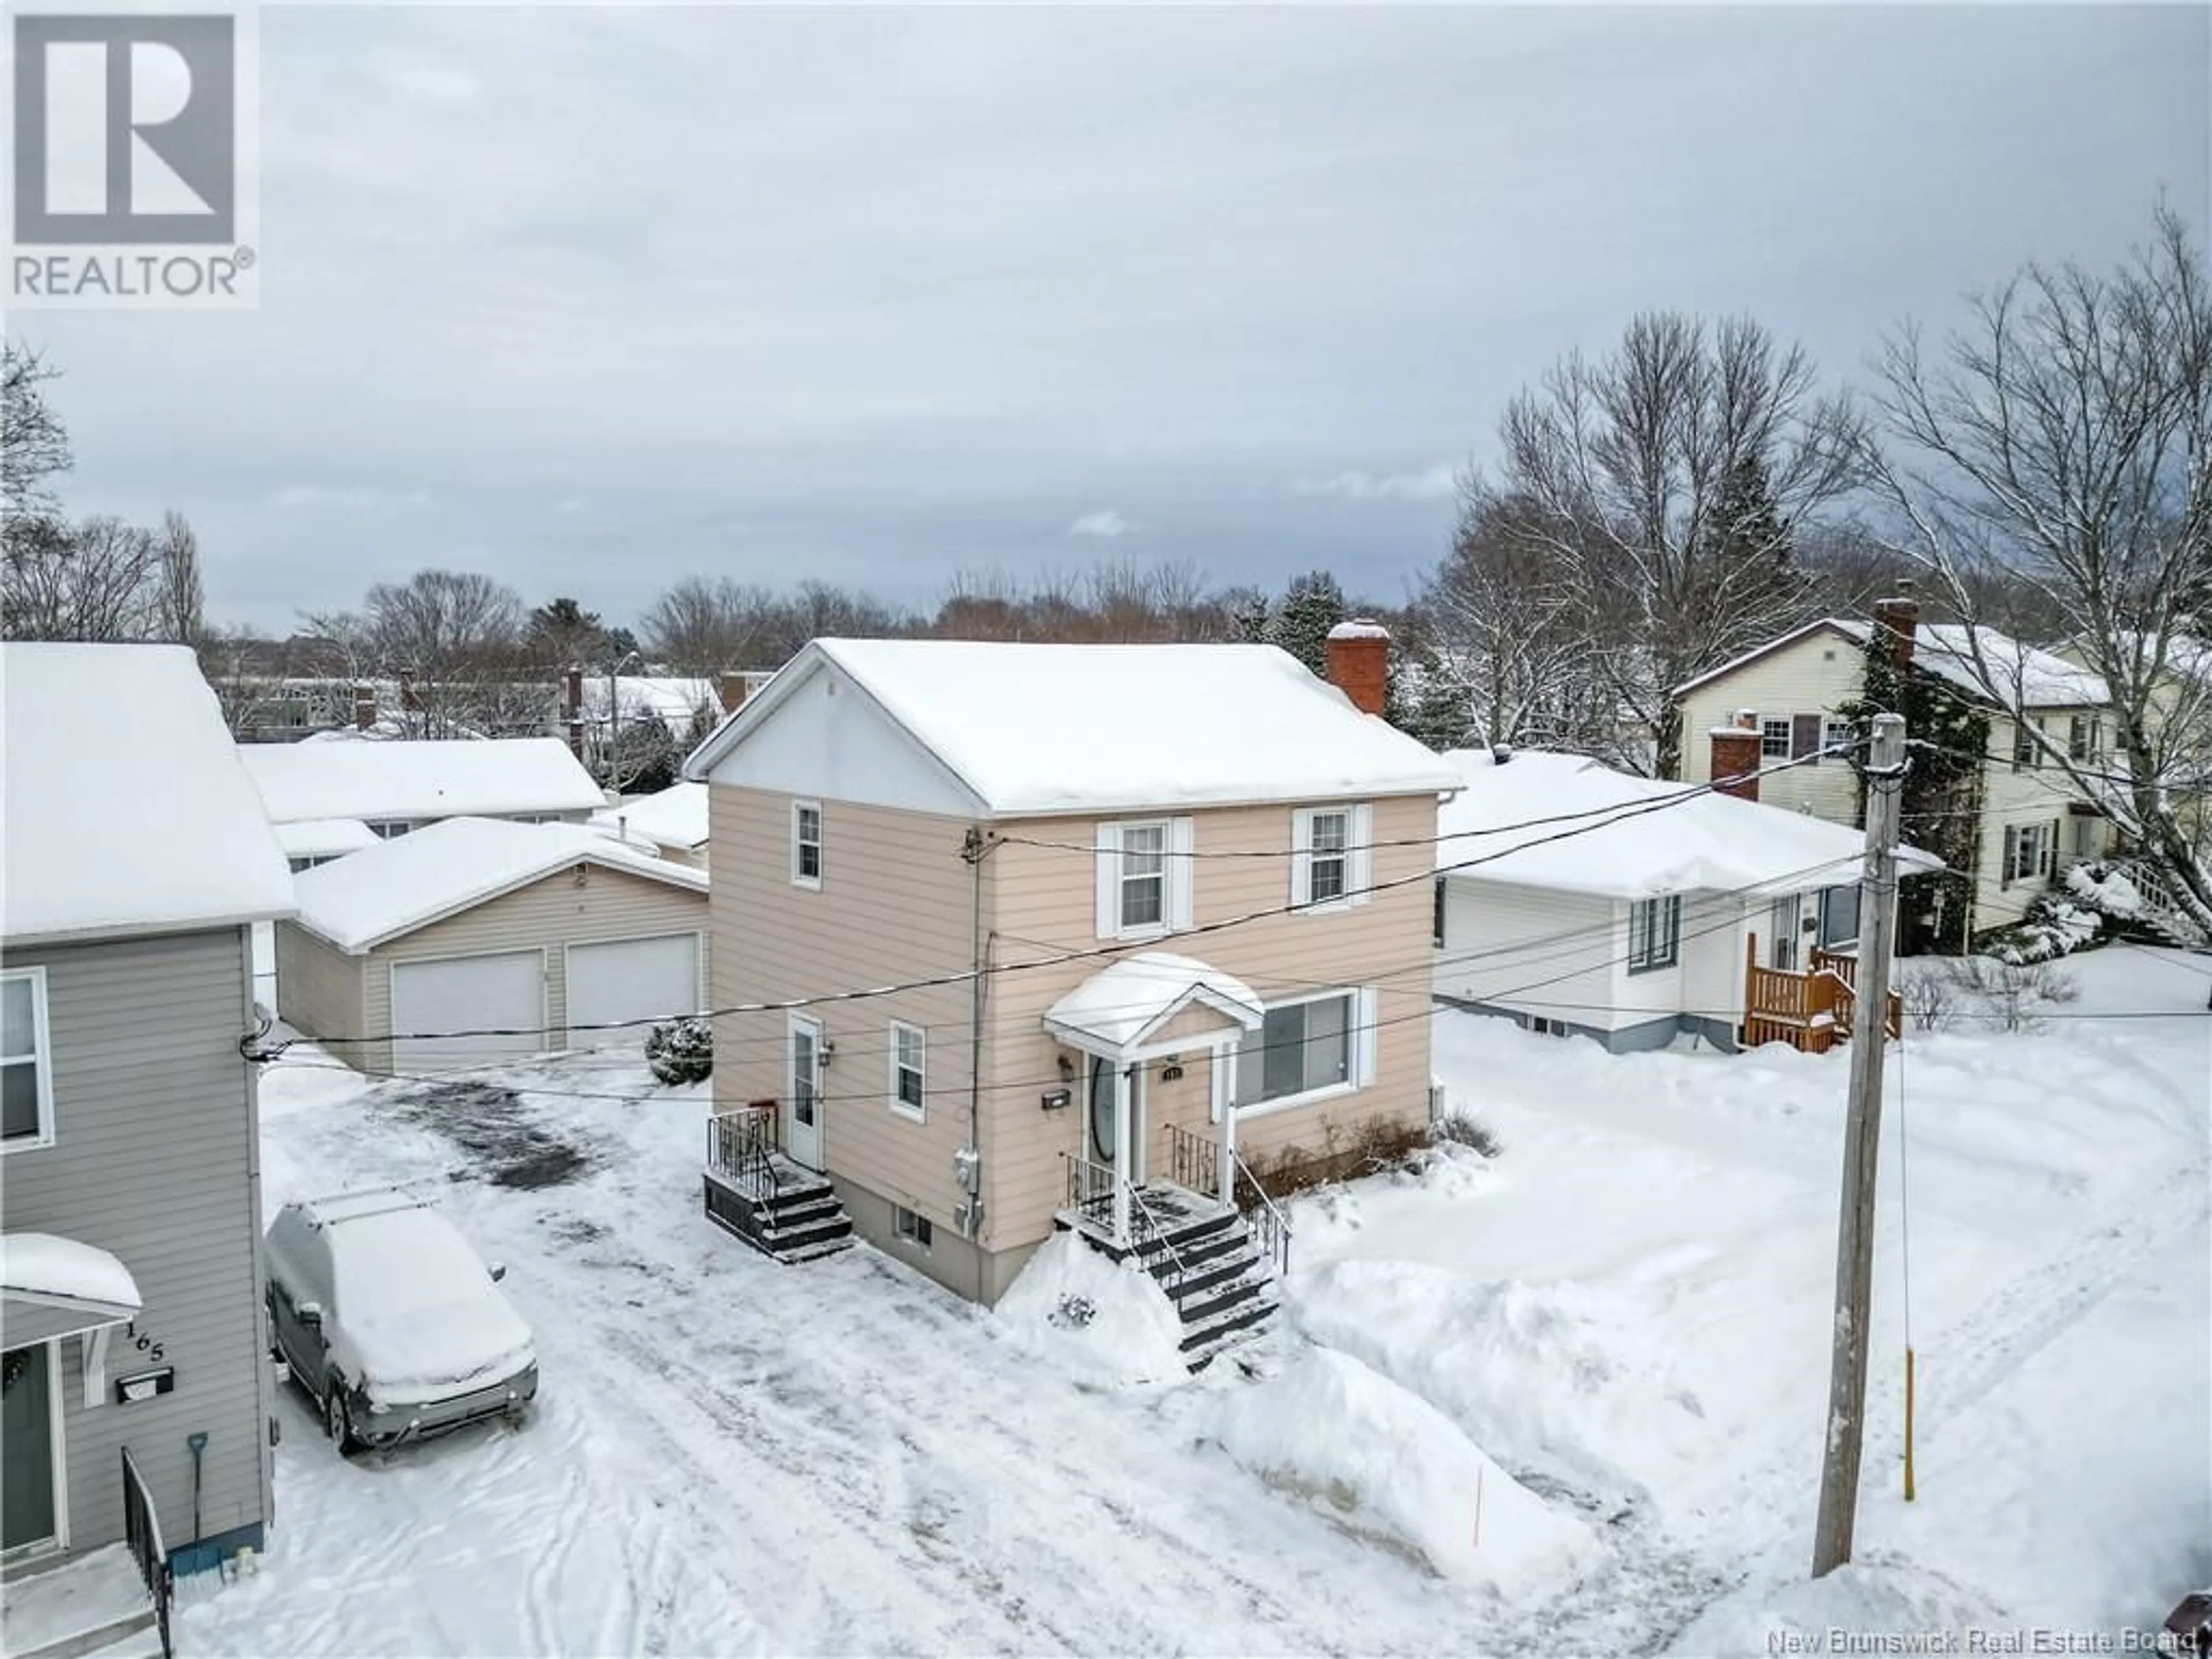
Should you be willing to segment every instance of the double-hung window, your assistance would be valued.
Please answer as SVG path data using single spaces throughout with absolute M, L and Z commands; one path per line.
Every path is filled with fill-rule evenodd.
M 50 1062 L 45 969 L 31 968 L 0 973 L 0 1121 L 5 1134 L 0 1138 L 0 1150 L 14 1151 L 52 1145 L 54 1137 L 53 1105 Z
M 1118 915 L 1121 931 L 1134 932 L 1166 926 L 1168 826 L 1164 821 L 1122 825 L 1118 878 Z
M 2002 858 L 2002 886 L 2053 873 L 2059 828 L 2058 819 L 2047 822 L 2006 826 Z
M 1792 721 L 1790 716 L 1767 716 L 1759 720 L 1761 759 L 1790 758 L 1791 750 Z
M 895 1020 L 890 1025 L 889 1103 L 892 1111 L 919 1121 L 925 1118 L 926 1038 L 922 1028 Z
M 2012 767 L 2014 771 L 2038 769 L 2041 763 L 2036 736 L 2042 726 L 2039 718 L 2032 728 L 2027 717 L 2022 716 L 2015 723 L 2014 729 L 2014 745 Z
M 821 804 L 810 800 L 799 800 L 793 802 L 790 855 L 791 881 L 796 885 L 818 890 L 823 877 L 823 822 Z
M 1104 939 L 1147 937 L 1191 926 L 1193 829 L 1189 817 L 1104 823 L 1097 830 L 1097 936 Z
M 1321 908 L 1366 902 L 1371 813 L 1364 804 L 1297 810 L 1292 816 L 1292 876 L 1291 902 L 1294 907 Z
M 1327 993 L 1267 1007 L 1261 1028 L 1245 1036 L 1237 1051 L 1234 1104 L 1240 1109 L 1294 1100 L 1327 1091 L 1362 1086 L 1373 1080 L 1373 993 L 1355 989 Z
M 1681 898 L 1677 895 L 1632 902 L 1630 910 L 1630 934 L 1627 969 L 1632 975 L 1672 967 L 1678 962 Z

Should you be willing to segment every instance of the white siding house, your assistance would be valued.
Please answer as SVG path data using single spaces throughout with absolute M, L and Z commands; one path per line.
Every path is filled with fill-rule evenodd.
M 1449 755 L 1467 786 L 1441 809 L 1433 993 L 1440 1002 L 1512 1018 L 1535 1031 L 1591 1036 L 1616 1053 L 1661 1046 L 1689 1034 L 1734 1050 L 1745 1019 L 1748 968 L 1805 973 L 1815 947 L 1844 951 L 1856 945 L 1861 836 L 1809 815 L 1616 772 L 1593 760 L 1555 753 L 1468 751 Z M 1908 870 L 1937 867 L 1927 855 L 1908 850 L 1901 860 Z
M 1892 634 L 1893 648 L 1990 711 L 1990 733 L 1982 775 L 1971 910 L 1960 932 L 1965 936 L 2014 923 L 2071 863 L 2106 851 L 2109 827 L 2093 803 L 2057 769 L 2041 763 L 2033 744 L 2020 742 L 2020 721 L 2030 721 L 2086 758 L 2104 753 L 2106 687 L 2096 676 L 2053 655 L 1985 629 L 1978 635 L 1982 653 L 2009 683 L 2008 701 L 1993 700 L 1980 688 L 1971 664 L 1972 641 L 1957 626 L 1916 623 L 1908 639 Z M 1799 760 L 1787 769 L 1762 771 L 1748 791 L 1761 803 L 1802 811 L 1840 825 L 1861 823 L 1860 792 L 1850 764 L 1814 754 L 1849 738 L 1838 714 L 1863 695 L 1865 654 L 1875 622 L 1828 617 L 1802 628 L 1676 689 L 1683 710 L 1682 781 L 1703 784 L 1716 776 L 1713 734 L 1744 726 L 1758 734 L 1758 759 L 1765 768 Z M 1884 601 L 1902 617 L 1915 615 L 1908 602 Z

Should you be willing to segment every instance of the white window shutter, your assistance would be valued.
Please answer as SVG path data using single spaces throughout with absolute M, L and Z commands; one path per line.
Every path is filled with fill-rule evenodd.
M 1109 823 L 1097 826 L 1096 935 L 1102 939 L 1115 938 L 1120 931 L 1120 896 L 1121 825 Z
M 1194 925 L 1194 820 L 1188 816 L 1169 820 L 1168 854 L 1166 863 L 1167 920 L 1170 930 L 1188 929 Z
M 1310 809 L 1294 809 L 1292 812 L 1290 904 L 1296 906 L 1305 904 L 1310 897 L 1310 862 L 1313 814 Z
M 1372 821 L 1371 806 L 1363 803 L 1350 809 L 1347 816 L 1346 892 L 1352 904 L 1367 903 L 1371 880 L 1371 860 Z
M 1377 1016 L 1380 996 L 1376 987 L 1359 988 L 1352 1000 L 1356 1028 L 1353 1048 L 1356 1062 L 1353 1079 L 1357 1087 L 1372 1085 L 1377 1076 Z

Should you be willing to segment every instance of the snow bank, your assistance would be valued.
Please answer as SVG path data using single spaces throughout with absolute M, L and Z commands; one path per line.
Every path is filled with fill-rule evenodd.
M 995 1316 L 1015 1347 L 1072 1370 L 1115 1384 L 1133 1384 L 1182 1379 L 1188 1372 L 1179 1346 L 1183 1329 L 1171 1302 L 1151 1275 L 1108 1257 L 1068 1232 L 1059 1232 L 1041 1246 L 996 1306 Z
M 1937 1574 L 1894 1561 L 1854 1562 L 1817 1581 L 1797 1576 L 1776 1581 L 1755 1581 L 1711 1604 L 1675 1637 L 1668 1651 L 1691 1659 L 1729 1659 L 1733 1656 L 1765 1656 L 1784 1651 L 1809 1654 L 1885 1651 L 1946 1651 L 1929 1641 L 1940 1632 L 2005 1634 L 2012 1625 L 1998 1610 Z
M 0 1288 L 11 1291 L 64 1297 L 136 1310 L 142 1305 L 140 1293 L 128 1269 L 111 1253 L 82 1242 L 46 1233 L 20 1232 L 0 1235 Z
M 1346 1354 L 1312 1348 L 1273 1381 L 1224 1395 L 1212 1433 L 1234 1460 L 1270 1485 L 1295 1494 L 1346 1529 L 1414 1555 L 1442 1576 L 1510 1587 L 1517 1594 L 1561 1585 L 1582 1571 L 1599 1552 L 1586 1527 L 1519 1485 L 1433 1407 Z
M 1667 1340 L 1665 1330 L 1625 1329 L 1615 1308 L 1577 1306 L 1586 1295 L 1573 1285 L 1479 1282 L 1441 1268 L 1402 1261 L 1340 1261 L 1293 1279 L 1286 1298 L 1297 1325 L 1316 1341 L 1354 1356 L 1443 1412 L 1479 1445 L 1579 1487 L 1608 1505 L 1636 1498 L 1648 1478 L 1679 1463 L 1705 1430 L 1697 1405 L 1672 1387 L 1662 1356 L 1649 1352 L 1650 1340 Z

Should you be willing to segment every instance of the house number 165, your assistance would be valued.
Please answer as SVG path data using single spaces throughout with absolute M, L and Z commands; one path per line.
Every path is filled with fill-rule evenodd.
M 164 1358 L 165 1346 L 147 1334 L 139 1332 L 135 1320 L 126 1326 L 126 1338 L 130 1340 L 135 1351 L 146 1356 L 149 1360 L 158 1364 Z

